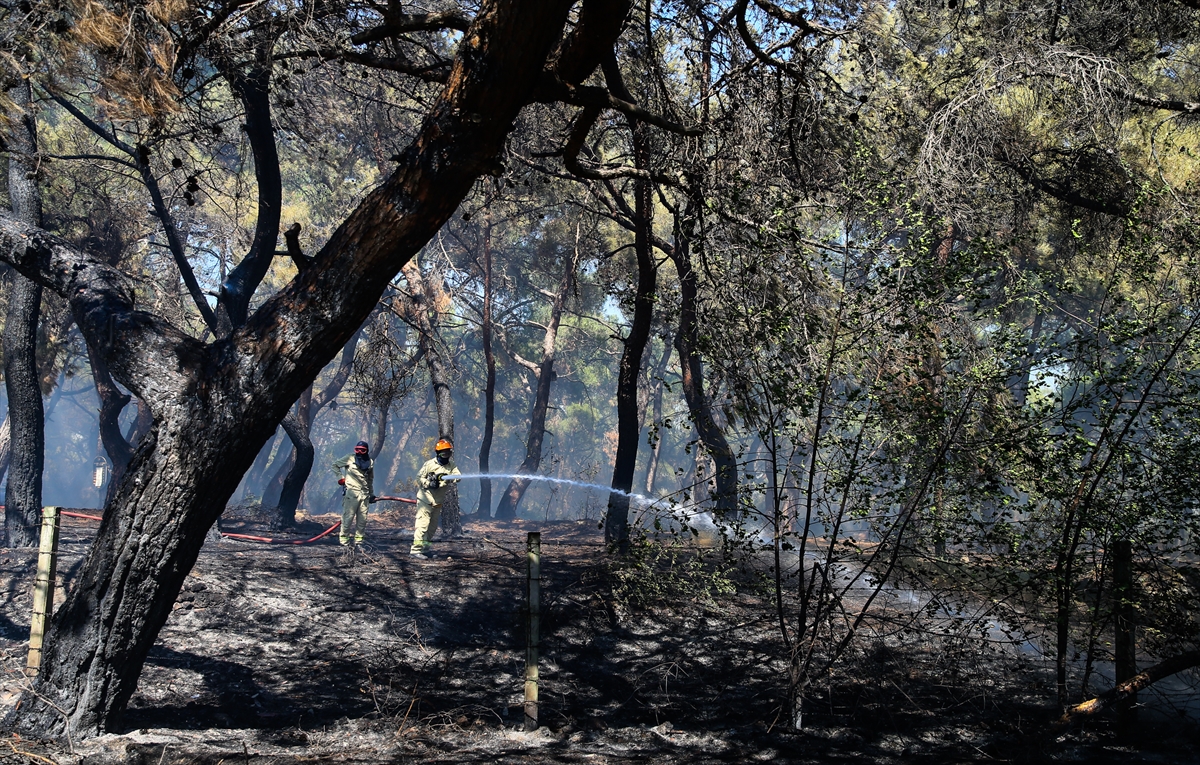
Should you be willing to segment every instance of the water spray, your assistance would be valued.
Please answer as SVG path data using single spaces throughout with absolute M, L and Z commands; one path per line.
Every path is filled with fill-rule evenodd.
M 443 476 L 442 481 L 460 481 L 470 479 L 517 479 L 550 483 L 620 495 L 628 498 L 637 514 L 633 521 L 634 525 L 644 525 L 643 520 L 647 515 L 660 517 L 664 515 L 670 515 L 673 522 L 716 534 L 732 533 L 732 529 L 725 523 L 714 518 L 707 512 L 696 510 L 687 510 L 665 497 L 655 498 L 598 484 L 536 474 L 508 473 L 469 473 Z
M 561 484 L 624 496 L 637 503 L 638 509 L 646 509 L 665 501 L 662 499 L 656 499 L 640 494 L 633 493 L 598 484 L 582 482 L 570 479 L 560 478 L 536 474 L 502 473 L 474 473 L 442 476 L 441 481 L 460 481 L 468 479 L 517 479 Z

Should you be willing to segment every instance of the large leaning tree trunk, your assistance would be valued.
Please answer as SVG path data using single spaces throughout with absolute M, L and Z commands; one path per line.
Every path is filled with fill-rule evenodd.
M 7 546 L 27 547 L 37 545 L 42 503 L 42 476 L 44 460 L 44 410 L 36 357 L 38 324 L 42 295 L 42 284 L 15 272 L 11 277 L 11 288 L 4 332 L 3 358 L 11 444 L 7 491 L 4 499 Z M 14 218 L 34 227 L 42 226 L 41 196 L 37 183 L 37 136 L 29 82 L 24 82 L 8 90 L 9 97 L 22 113 L 16 114 L 6 137 L 10 154 L 8 183 Z
M 578 241 L 572 256 L 565 259 L 564 271 L 557 293 L 549 295 L 552 299 L 551 313 L 544 332 L 541 359 L 537 364 L 518 358 L 518 362 L 530 369 L 536 377 L 537 385 L 530 417 L 526 455 L 516 473 L 527 475 L 535 474 L 540 466 L 554 372 L 555 353 L 559 328 L 567 300 L 570 294 L 579 260 Z M 531 480 L 527 478 L 518 477 L 511 480 L 496 509 L 496 519 L 515 519 L 518 506 Z
M 454 442 L 455 419 L 449 369 L 437 337 L 437 301 L 434 286 L 422 276 L 419 265 L 414 257 L 404 267 L 403 272 L 409 286 L 410 307 L 409 316 L 410 323 L 417 329 L 419 352 L 426 360 L 438 418 L 438 438 Z M 462 533 L 461 515 L 456 484 L 451 483 L 443 504 L 440 523 L 445 536 L 456 536 Z
M 571 3 L 560 0 L 485 0 L 465 33 L 443 89 L 393 175 L 364 198 L 307 267 L 227 337 L 206 344 L 181 332 L 163 319 L 135 307 L 135 282 L 113 267 L 28 224 L 0 214 L 0 258 L 67 298 L 85 339 L 102 354 L 115 379 L 149 405 L 154 424 L 138 446 L 68 596 L 51 620 L 40 671 L 10 724 L 24 734 L 88 736 L 117 728 L 146 658 L 211 527 L 257 453 L 297 398 L 367 317 L 395 274 L 437 232 L 483 172 L 493 169 L 517 114 L 544 77 L 577 85 L 592 72 L 601 52 L 610 49 L 628 8 L 622 4 L 592 0 L 547 63 L 548 55 L 562 35 Z

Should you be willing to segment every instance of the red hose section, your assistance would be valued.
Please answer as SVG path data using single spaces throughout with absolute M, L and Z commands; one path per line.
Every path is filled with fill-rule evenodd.
M 300 545 L 314 542 L 328 535 L 341 526 L 341 521 L 340 520 L 320 534 L 310 539 L 304 540 L 279 540 L 272 538 L 221 532 L 221 537 L 253 541 L 271 544 L 285 544 Z
M 98 521 L 102 521 L 103 517 L 67 511 L 60 511 L 60 515 L 64 516 Z
M 310 539 L 304 540 L 278 540 L 273 538 L 222 532 L 221 537 L 275 544 L 292 544 L 297 545 L 310 543 L 318 540 L 333 532 L 342 524 L 340 520 L 320 534 Z M 103 517 L 61 510 L 60 515 L 71 517 L 98 521 L 102 521 Z
M 221 532 L 221 537 L 272 544 L 282 544 L 301 545 L 314 542 L 330 534 L 342 525 L 340 520 L 323 532 L 307 540 L 281 540 L 267 537 Z M 103 517 L 67 511 L 61 511 L 61 515 L 89 520 L 102 521 Z M 379 496 L 376 500 L 394 501 L 412 504 L 417 504 L 416 500 L 406 498 L 389 496 Z

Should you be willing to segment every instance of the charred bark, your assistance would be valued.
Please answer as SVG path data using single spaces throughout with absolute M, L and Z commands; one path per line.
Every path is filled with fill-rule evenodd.
M 245 121 L 244 126 L 254 159 L 255 176 L 258 196 L 255 232 L 248 252 L 231 272 L 221 286 L 218 302 L 218 326 L 222 335 L 246 322 L 250 299 L 268 271 L 274 256 L 279 235 L 282 206 L 282 180 L 270 106 L 270 80 L 272 72 L 269 62 L 273 39 L 267 31 L 259 39 L 253 62 L 248 67 L 225 66 L 223 74 L 244 109 Z
M 481 341 L 486 367 L 486 377 L 484 391 L 484 425 L 479 454 L 479 472 L 486 476 L 490 469 L 490 453 L 494 434 L 495 414 L 496 367 L 493 343 L 493 304 L 492 279 L 491 224 L 485 227 L 483 246 L 483 300 L 481 324 Z M 492 513 L 492 481 L 488 478 L 482 478 L 480 484 L 480 495 L 477 515 L 481 518 L 490 518 Z
M 542 344 L 542 357 L 536 368 L 537 385 L 530 417 L 526 456 L 516 472 L 522 474 L 534 474 L 539 470 L 546 427 L 545 426 L 554 374 L 555 351 L 558 331 L 567 300 L 570 294 L 579 258 L 579 251 L 576 245 L 573 257 L 568 258 L 558 290 L 554 297 L 549 321 L 546 326 Z M 511 519 L 516 517 L 517 508 L 530 482 L 529 478 L 514 478 L 510 482 L 496 509 L 496 519 Z
M 454 442 L 455 419 L 448 366 L 437 339 L 436 287 L 423 277 L 415 257 L 404 266 L 403 271 L 410 288 L 410 323 L 417 329 L 419 352 L 426 360 L 438 418 L 439 438 Z M 461 515 L 456 485 L 451 483 L 442 507 L 440 523 L 444 536 L 456 536 L 462 534 Z
M 268 468 L 270 477 L 263 488 L 260 509 L 266 511 L 269 507 L 276 518 L 274 522 L 277 527 L 284 528 L 292 524 L 279 521 L 278 508 L 285 481 L 296 463 L 297 441 L 291 438 L 291 432 L 299 432 L 303 428 L 292 411 L 281 421 L 280 426 L 292 447 L 286 449 L 280 448 Z
M 121 413 L 131 400 L 130 396 L 119 389 L 114 381 L 102 357 L 89 346 L 88 353 L 95 388 L 100 401 L 100 409 L 98 414 L 99 432 L 102 444 L 111 462 L 111 473 L 108 492 L 111 494 L 123 475 L 133 455 L 133 447 L 121 432 L 119 420 Z
M 293 527 L 297 521 L 295 515 L 303 488 L 311 471 L 314 460 L 314 447 L 310 438 L 311 418 L 309 414 L 309 396 L 303 396 L 299 405 L 297 413 L 284 418 L 281 424 L 293 445 L 293 463 L 282 485 L 279 500 L 277 505 L 275 525 L 279 528 Z
M 680 303 L 679 326 L 675 341 L 679 357 L 684 397 L 701 443 L 714 462 L 714 484 L 710 493 L 714 511 L 719 517 L 736 518 L 738 482 L 735 458 L 723 431 L 717 423 L 713 408 L 705 387 L 703 366 L 700 350 L 700 331 L 697 313 L 698 279 L 692 263 L 690 238 L 687 233 L 694 227 L 702 231 L 699 218 L 703 215 L 703 195 L 690 195 L 683 221 L 677 221 L 674 246 L 668 252 L 676 268 L 680 284 Z M 696 244 L 704 244 L 700 238 Z
M 255 494 L 255 489 L 262 488 L 262 479 L 268 467 L 271 455 L 279 438 L 278 431 L 266 441 L 250 468 L 246 471 L 242 488 L 241 501 L 245 503 L 249 496 Z
M 366 196 L 314 258 L 314 264 L 268 300 L 228 337 L 206 345 L 182 333 L 157 316 L 135 308 L 133 283 L 112 266 L 83 254 L 61 240 L 0 214 L 0 258 L 67 297 L 84 337 L 101 351 L 115 379 L 151 406 L 155 423 L 137 448 L 66 600 L 55 613 L 45 641 L 42 667 L 31 692 L 23 697 L 13 727 L 27 734 L 86 736 L 117 728 L 148 653 L 211 527 L 242 475 L 295 400 L 363 322 L 395 274 L 435 234 L 483 172 L 493 169 L 519 109 L 526 103 L 565 24 L 570 4 L 561 0 L 492 0 L 485 2 L 463 40 L 445 86 L 392 176 Z M 589 35 L 577 25 L 573 37 Z
M 662 420 L 664 380 L 672 354 L 672 343 L 670 337 L 664 337 L 664 349 L 656 369 L 656 376 L 652 383 L 654 387 L 650 394 L 651 402 L 651 426 L 655 431 L 651 445 L 650 456 L 648 460 L 644 492 L 648 495 L 652 495 L 656 484 L 657 472 L 663 441 L 662 434 L 657 429 L 661 427 Z
M 2 424 L 0 424 L 0 482 L 2 482 L 8 470 L 10 459 L 11 449 L 10 422 L 6 412 L 5 417 Z
M 650 336 L 656 287 L 657 272 L 652 251 L 653 223 L 653 183 L 644 177 L 634 180 L 634 248 L 637 264 L 637 283 L 629 332 L 624 340 L 617 385 L 618 438 L 611 486 L 614 490 L 610 495 L 605 524 L 606 543 L 622 555 L 628 550 L 628 528 L 629 496 L 632 491 L 640 436 L 640 422 L 638 400 L 638 382 L 644 352 Z M 649 167 L 648 128 L 643 124 L 635 124 L 632 129 L 636 169 L 645 170 Z
M 4 367 L 11 445 L 8 482 L 5 500 L 5 526 L 8 547 L 24 547 L 37 545 L 42 505 L 42 475 L 44 460 L 44 410 L 36 355 L 38 323 L 42 296 L 42 285 L 18 273 L 13 273 L 4 333 Z M 30 85 L 26 82 L 8 90 L 9 97 L 21 112 L 16 115 L 8 138 L 10 155 L 8 179 L 10 199 L 14 217 L 28 225 L 40 227 L 42 223 L 41 195 L 37 185 L 37 136 Z
M 357 344 L 362 332 L 362 327 L 343 346 L 341 360 L 333 377 L 318 396 L 314 398 L 311 384 L 298 401 L 295 414 L 280 423 L 293 446 L 263 493 L 262 508 L 274 508 L 276 528 L 289 528 L 295 525 L 295 514 L 306 482 L 311 473 L 315 452 L 310 436 L 313 423 L 320 411 L 336 399 L 348 380 L 353 367 Z

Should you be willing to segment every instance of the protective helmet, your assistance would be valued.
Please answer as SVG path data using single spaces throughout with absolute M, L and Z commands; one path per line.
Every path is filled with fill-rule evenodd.
M 364 441 L 359 441 L 356 445 L 354 451 L 357 453 L 366 454 L 369 450 L 369 445 Z
M 440 439 L 435 446 L 435 451 L 439 452 L 446 450 L 453 450 L 453 444 L 447 439 Z

